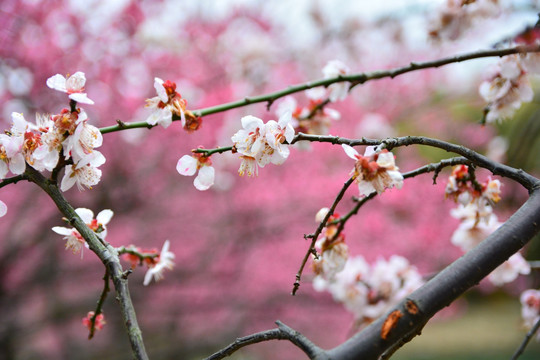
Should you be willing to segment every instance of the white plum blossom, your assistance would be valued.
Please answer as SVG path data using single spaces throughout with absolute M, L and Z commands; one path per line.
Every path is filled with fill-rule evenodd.
M 451 237 L 451 242 L 456 246 L 460 247 L 462 251 L 466 252 L 474 248 L 502 225 L 498 220 L 496 215 L 491 213 L 489 217 L 484 218 L 485 221 L 480 221 L 475 217 L 474 213 L 470 213 L 474 215 L 462 218 L 462 221 Z M 463 215 L 466 215 L 467 208 L 463 208 Z M 456 216 L 455 213 L 452 215 Z
M 290 152 L 288 145 L 284 142 L 290 143 L 294 137 L 294 130 L 291 124 L 291 114 L 288 110 L 280 117 L 278 121 L 270 120 L 266 124 L 260 119 L 251 115 L 241 118 L 242 128 L 231 137 L 235 150 L 241 155 L 242 161 L 239 171 L 241 176 L 247 173 L 249 177 L 258 174 L 257 166 L 263 167 L 270 163 L 277 165 L 281 165 L 288 157 Z
M 407 259 L 400 256 L 394 255 L 389 260 L 379 259 L 371 266 L 360 256 L 349 259 L 343 270 L 330 279 L 318 275 L 314 278 L 313 285 L 316 291 L 329 291 L 337 302 L 341 302 L 347 309 L 353 313 L 358 326 L 366 325 L 382 315 L 423 284 L 422 278 L 414 266 L 410 265 Z
M 199 170 L 198 176 L 194 179 L 194 184 L 195 188 L 201 191 L 209 189 L 214 183 L 215 173 L 215 169 L 211 166 L 212 164 L 210 157 L 205 156 L 201 153 L 195 153 L 194 156 L 184 155 L 177 163 L 176 169 L 179 174 L 186 176 L 193 176 Z
M 490 123 L 500 119 L 511 117 L 523 102 L 528 102 L 532 101 L 534 95 L 527 74 L 526 70 L 521 63 L 519 55 L 513 55 L 502 58 L 499 66 L 492 77 L 481 84 L 479 90 L 480 94 L 488 103 L 487 109 L 486 122 Z
M 86 93 L 84 93 L 84 86 L 86 82 L 85 73 L 78 71 L 72 75 L 67 78 L 59 74 L 57 74 L 47 79 L 46 83 L 49 88 L 63 92 L 69 94 L 69 98 L 77 102 L 81 103 L 90 104 L 95 104 L 92 100 L 88 98 Z
M 395 187 L 399 189 L 402 187 L 404 178 L 395 164 L 394 155 L 386 150 L 376 152 L 374 147 L 370 146 L 366 148 L 365 154 L 362 156 L 352 147 L 346 144 L 341 144 L 345 152 L 350 158 L 356 161 L 355 168 L 351 173 L 354 177 L 358 185 L 360 196 L 367 196 L 374 192 L 381 193 L 386 189 Z
M 147 105 L 145 106 L 153 110 L 152 112 L 146 121 L 149 125 L 160 125 L 166 128 L 172 123 L 173 114 L 179 116 L 183 127 L 186 127 L 186 119 L 185 114 L 187 103 L 185 99 L 182 99 L 181 95 L 176 92 L 176 84 L 168 80 L 166 81 L 156 77 L 154 80 L 154 87 L 158 96 L 146 100 Z
M 496 286 L 501 286 L 507 283 L 513 282 L 520 274 L 525 275 L 530 274 L 531 268 L 527 261 L 523 257 L 519 252 L 513 255 L 506 261 L 498 267 L 491 273 L 488 276 L 488 280 L 492 282 Z
M 151 282 L 152 278 L 154 278 L 156 282 L 164 278 L 163 271 L 167 269 L 172 270 L 174 266 L 174 261 L 175 255 L 169 251 L 170 244 L 169 240 L 166 240 L 156 263 L 152 264 L 146 273 L 144 278 L 143 285 L 146 286 Z
M 73 134 L 67 137 L 63 143 L 62 143 L 65 156 L 67 160 L 70 156 L 76 164 L 77 163 L 93 152 L 94 148 L 100 147 L 102 145 L 103 139 L 102 135 L 98 128 L 89 124 L 86 120 L 82 121 L 80 118 Z
M 348 74 L 350 70 L 344 63 L 338 60 L 330 60 L 325 66 L 322 71 L 325 79 L 334 78 L 339 76 Z M 328 88 L 329 90 L 329 98 L 331 102 L 341 101 L 345 99 L 348 94 L 349 84 L 345 82 L 332 83 Z
M 78 189 L 81 191 L 86 187 L 90 189 L 94 186 L 98 184 L 101 178 L 102 172 L 98 167 L 105 163 L 106 159 L 101 153 L 95 150 L 76 164 L 66 166 L 64 176 L 61 182 L 61 186 L 60 187 L 62 191 L 66 191 L 76 184 Z
M 523 292 L 520 297 L 520 301 L 522 306 L 521 310 L 521 314 L 524 321 L 524 324 L 527 329 L 531 329 L 540 319 L 540 290 L 528 289 Z M 540 333 L 538 333 L 536 338 L 540 341 Z
M 81 219 L 91 230 L 95 232 L 97 236 L 104 240 L 107 234 L 107 230 L 106 226 L 110 221 L 114 214 L 112 210 L 108 209 L 102 210 L 94 219 L 94 214 L 92 210 L 85 208 L 78 208 L 74 210 Z M 69 228 L 56 226 L 51 229 L 58 234 L 63 235 L 66 242 L 65 248 L 70 250 L 75 254 L 80 251 L 82 256 L 83 245 L 88 246 L 86 242 L 80 234 L 75 228 Z

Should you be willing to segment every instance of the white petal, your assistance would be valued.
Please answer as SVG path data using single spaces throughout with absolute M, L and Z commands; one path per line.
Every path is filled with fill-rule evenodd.
M 281 115 L 278 121 L 278 125 L 283 129 L 288 125 L 291 120 L 292 116 L 291 112 L 286 112 L 282 115 Z
M 86 93 L 74 93 L 69 95 L 69 98 L 77 102 L 87 104 L 95 104 L 93 103 L 95 102 L 88 98 Z
M 10 159 L 9 166 L 10 171 L 14 174 L 19 175 L 23 173 L 25 171 L 26 165 L 24 157 L 21 153 L 18 153 Z
M 68 228 L 57 226 L 56 226 L 52 228 L 52 231 L 56 232 L 58 234 L 66 236 L 71 234 L 73 230 Z
M 260 119 L 251 115 L 249 115 L 241 118 L 242 127 L 247 130 L 250 129 L 262 128 L 264 126 L 264 122 Z
M 154 80 L 154 87 L 160 100 L 164 103 L 166 104 L 169 100 L 168 97 L 167 92 L 163 85 L 164 81 L 161 79 L 156 77 Z
M 74 175 L 73 170 L 73 166 L 75 165 L 70 165 L 65 168 L 65 173 L 63 178 L 62 179 L 60 189 L 64 192 L 70 189 L 76 182 L 76 178 Z
M 81 220 L 87 224 L 91 222 L 93 220 L 94 216 L 94 214 L 92 210 L 85 208 L 76 208 L 75 211 L 81 219 Z
M 377 160 L 377 164 L 382 167 L 387 168 L 394 168 L 395 166 L 395 162 L 394 155 L 390 152 L 381 152 L 378 156 Z
M 215 171 L 213 167 L 209 166 L 203 166 L 199 171 L 199 173 L 197 177 L 196 177 L 194 181 L 194 185 L 198 190 L 202 191 L 206 190 L 211 187 L 214 183 Z
M 0 217 L 2 217 L 6 215 L 8 208 L 7 210 L 7 206 L 4 202 L 0 201 Z
M 346 144 L 342 144 L 342 147 L 346 154 L 355 161 L 358 160 L 359 153 L 352 147 Z
M 81 92 L 83 89 L 86 81 L 85 74 L 82 72 L 78 71 L 72 75 L 68 78 L 67 79 L 65 85 L 68 92 Z
M 198 162 L 195 158 L 189 155 L 185 155 L 181 158 L 180 158 L 177 164 L 176 169 L 177 170 L 179 174 L 186 176 L 192 176 L 196 173 Z
M 106 210 L 102 210 L 97 216 L 96 219 L 100 224 L 105 225 L 109 223 L 114 214 L 114 212 L 113 211 L 109 209 L 104 209 Z
M 49 88 L 60 91 L 65 92 L 67 92 L 66 83 L 66 78 L 59 74 L 57 74 L 53 76 L 49 78 L 48 78 L 46 83 Z

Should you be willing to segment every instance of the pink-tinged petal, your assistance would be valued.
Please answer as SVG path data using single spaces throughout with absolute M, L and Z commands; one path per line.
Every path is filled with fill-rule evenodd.
M 73 93 L 69 95 L 69 98 L 79 103 L 90 104 L 95 104 L 93 103 L 95 102 L 88 98 L 86 93 Z
M 71 235 L 73 230 L 68 228 L 57 226 L 56 226 L 52 228 L 53 229 L 51 230 L 60 235 L 66 236 Z
M 169 100 L 166 89 L 165 89 L 163 85 L 164 81 L 161 79 L 156 77 L 154 80 L 154 87 L 160 100 L 164 103 L 166 104 Z
M 193 157 L 189 155 L 185 155 L 181 158 L 180 158 L 177 164 L 176 169 L 177 170 L 179 174 L 186 176 L 192 176 L 196 173 L 197 169 L 198 161 Z
M 66 83 L 66 78 L 59 74 L 57 74 L 47 79 L 46 83 L 49 88 L 60 91 L 65 92 L 67 92 Z
M 395 164 L 394 155 L 390 152 L 383 152 L 379 154 L 379 155 L 376 163 L 380 166 L 386 168 L 392 168 L 392 170 L 395 166 Z
M 199 174 L 198 175 L 195 179 L 194 181 L 194 185 L 198 190 L 203 191 L 209 189 L 214 183 L 215 171 L 213 167 L 209 166 L 204 166 L 199 170 Z
M 28 128 L 29 123 L 24 118 L 23 114 L 15 112 L 12 112 L 11 116 L 13 124 L 11 128 L 11 132 L 13 135 L 17 135 L 19 136 L 24 134 Z
M 92 210 L 85 208 L 76 208 L 75 211 L 82 221 L 87 224 L 91 222 L 93 220 L 94 216 L 94 214 Z
M 352 159 L 356 161 L 357 160 L 358 160 L 359 153 L 352 147 L 346 144 L 342 144 L 342 147 L 346 154 Z
M 96 219 L 100 224 L 105 225 L 109 223 L 114 214 L 114 212 L 113 211 L 109 209 L 104 209 L 106 210 L 103 210 L 97 215 Z
M 0 201 L 0 217 L 2 217 L 6 215 L 8 208 L 7 210 L 7 206 L 4 202 Z
M 371 182 L 361 180 L 361 181 L 358 182 L 358 187 L 360 195 L 361 196 L 368 196 L 372 193 L 377 191 Z
M 293 139 L 295 134 L 294 129 L 290 123 L 286 126 L 284 134 L 286 140 L 289 144 L 291 143 Z

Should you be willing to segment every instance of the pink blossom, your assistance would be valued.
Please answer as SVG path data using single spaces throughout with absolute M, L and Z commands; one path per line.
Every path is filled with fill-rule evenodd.
M 523 292 L 520 297 L 520 301 L 522 306 L 521 311 L 522 317 L 524 321 L 524 325 L 530 330 L 540 319 L 540 290 L 528 289 Z M 537 336 L 537 340 L 540 340 L 540 332 Z
M 176 84 L 168 80 L 166 81 L 156 77 L 154 80 L 154 87 L 157 93 L 156 97 L 146 100 L 147 104 L 146 107 L 152 109 L 152 112 L 146 121 L 149 125 L 154 125 L 158 124 L 166 128 L 171 124 L 173 115 L 179 116 L 183 127 L 186 127 L 186 118 L 185 113 L 187 104 L 186 100 L 182 98 L 180 94 L 176 92 Z
M 490 274 L 489 273 L 488 279 L 496 286 L 501 286 L 507 283 L 513 282 L 520 274 L 525 275 L 530 274 L 531 268 L 527 261 L 523 257 L 519 252 L 513 255 L 506 261 L 498 267 Z
M 94 328 L 97 330 L 101 330 L 106 323 L 105 318 L 103 313 L 101 313 L 96 316 L 95 315 Z M 86 327 L 91 331 L 92 329 L 92 318 L 94 318 L 95 311 L 91 311 L 89 312 L 88 312 L 87 316 L 82 319 L 82 324 Z

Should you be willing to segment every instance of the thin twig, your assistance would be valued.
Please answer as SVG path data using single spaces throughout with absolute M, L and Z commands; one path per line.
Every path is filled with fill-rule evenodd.
M 102 309 L 103 305 L 108 293 L 110 290 L 109 281 L 110 277 L 107 269 L 103 278 L 104 282 L 104 287 L 97 303 L 96 309 L 94 312 L 94 314 L 90 320 L 90 330 L 89 334 L 88 339 L 92 339 L 94 335 L 95 331 L 95 324 L 97 316 L 102 313 Z
M 520 46 L 504 49 L 486 50 L 425 62 L 411 62 L 409 65 L 392 69 L 346 75 L 340 75 L 336 77 L 325 79 L 321 79 L 287 87 L 286 89 L 258 96 L 250 97 L 246 97 L 241 100 L 192 111 L 193 114 L 200 117 L 222 112 L 232 109 L 246 106 L 252 104 L 266 102 L 269 106 L 278 99 L 291 94 L 317 87 L 322 86 L 326 87 L 334 83 L 343 82 L 347 82 L 351 83 L 350 90 L 356 86 L 372 80 L 380 79 L 389 77 L 393 78 L 402 74 L 423 69 L 434 68 L 449 64 L 461 62 L 474 59 L 490 57 L 500 57 L 519 53 L 540 52 L 540 45 L 533 46 Z M 101 128 L 100 130 L 102 134 L 136 128 L 151 128 L 146 122 L 127 123 L 122 121 L 122 124 Z M 181 120 L 179 116 L 173 115 L 173 121 Z
M 288 340 L 301 349 L 311 360 L 317 356 L 318 359 L 328 359 L 324 355 L 324 351 L 319 348 L 303 335 L 278 320 L 276 323 L 278 325 L 278 329 L 273 329 L 260 332 L 254 334 L 239 338 L 225 348 L 217 352 L 204 360 L 218 360 L 229 356 L 238 350 L 248 345 L 271 340 Z
M 523 341 L 512 357 L 511 360 L 516 360 L 523 352 L 531 339 L 536 333 L 540 327 L 540 317 L 526 335 Z
M 28 180 L 28 179 L 24 173 L 20 175 L 5 179 L 0 182 L 0 188 L 1 188 L 10 184 L 14 184 L 22 180 Z
M 325 227 L 328 220 L 343 197 L 346 191 L 353 182 L 355 177 L 352 177 L 346 181 L 338 194 L 329 210 L 324 218 L 321 222 L 316 230 L 309 238 L 311 238 L 311 242 L 310 246 L 303 259 L 299 270 L 296 275 L 296 279 L 293 286 L 292 295 L 295 295 L 300 285 L 301 276 L 304 268 L 309 258 L 309 256 L 313 251 L 317 240 L 324 227 Z

